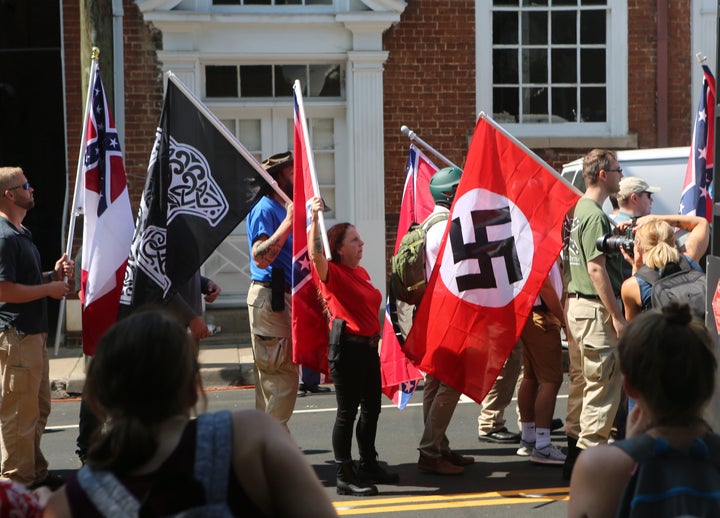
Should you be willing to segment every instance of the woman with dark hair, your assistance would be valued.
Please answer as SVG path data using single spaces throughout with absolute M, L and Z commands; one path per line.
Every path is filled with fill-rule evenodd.
M 104 425 L 92 440 L 85 466 L 51 497 L 46 516 L 165 516 L 192 509 L 200 515 L 225 516 L 237 515 L 250 516 L 337 516 L 324 489 L 290 437 L 275 419 L 255 410 L 203 414 L 194 420 L 190 419 L 202 389 L 195 347 L 186 331 L 169 315 L 155 311 L 135 313 L 117 323 L 103 336 L 88 371 L 85 389 L 87 402 Z
M 714 392 L 717 363 L 713 352 L 714 344 L 707 330 L 699 320 L 693 319 L 688 305 L 674 303 L 657 310 L 646 311 L 632 321 L 621 338 L 618 345 L 620 365 L 626 393 L 637 402 L 628 417 L 626 440 L 587 449 L 578 458 L 572 475 L 568 517 L 615 517 L 624 489 L 637 467 L 635 459 L 629 454 L 631 441 L 637 442 L 638 437 L 646 435 L 654 440 L 654 449 L 669 447 L 672 452 L 688 451 L 700 442 L 707 452 L 707 440 L 717 443 L 717 438 L 703 419 L 703 413 Z
M 372 285 L 368 272 L 359 265 L 363 252 L 363 243 L 356 228 L 348 223 L 336 224 L 327 233 L 332 258 L 329 262 L 324 254 L 318 227 L 318 212 L 323 209 L 322 199 L 315 197 L 312 201 L 312 218 L 310 232 L 310 256 L 320 280 L 320 289 L 330 315 L 330 327 L 329 366 L 334 383 L 338 408 L 332 435 L 333 449 L 337 466 L 337 493 L 358 496 L 376 495 L 378 491 L 374 483 L 398 483 L 398 474 L 388 472 L 378 463 L 375 441 L 381 404 L 381 383 L 378 347 L 380 328 L 378 315 L 382 299 L 382 293 Z M 356 429 L 360 458 L 357 473 L 352 462 L 351 449 L 353 427 L 359 406 L 360 414 Z

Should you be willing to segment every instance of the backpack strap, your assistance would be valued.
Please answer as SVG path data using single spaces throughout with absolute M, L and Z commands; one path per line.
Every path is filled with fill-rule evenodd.
M 646 282 L 651 286 L 661 278 L 660 274 L 656 271 L 652 269 L 645 265 L 643 265 L 636 271 L 635 276 L 641 279 Z
M 194 472 L 195 479 L 202 483 L 205 490 L 207 504 L 217 504 L 226 502 L 229 475 L 232 457 L 232 418 L 230 410 L 224 410 L 211 414 L 203 414 L 198 417 Z
M 427 217 L 423 222 L 421 226 L 424 232 L 426 232 L 433 226 L 437 223 L 448 220 L 449 216 L 449 213 L 440 213 L 436 214 L 432 214 Z
M 110 471 L 93 471 L 86 464 L 77 472 L 77 479 L 80 486 L 86 495 L 100 514 L 107 518 L 137 517 L 140 509 L 140 503 Z
M 653 437 L 647 434 L 642 435 L 627 439 L 613 442 L 612 445 L 618 447 L 630 456 L 639 464 L 657 454 L 657 452 L 665 450 L 668 446 L 665 439 Z M 695 443 L 690 448 L 700 454 L 699 456 L 707 456 L 708 460 L 720 471 L 720 436 L 714 433 L 710 433 L 705 436 L 696 438 Z M 697 452 L 698 448 L 702 451 Z

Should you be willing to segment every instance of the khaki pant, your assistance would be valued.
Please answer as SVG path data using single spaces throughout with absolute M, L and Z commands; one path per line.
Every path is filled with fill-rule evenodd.
M 450 451 L 449 442 L 446 432 L 461 394 L 455 389 L 427 374 L 423 389 L 423 409 L 424 431 L 418 450 L 424 455 L 431 457 L 438 457 Z
M 582 394 L 582 407 L 579 418 L 578 446 L 583 449 L 607 442 L 620 401 L 621 387 L 621 377 L 618 360 L 617 345 L 617 334 L 613 326 L 610 314 L 600 302 L 595 300 L 568 298 L 567 328 L 579 351 L 580 368 L 584 383 Z M 567 405 L 572 408 L 570 400 Z M 573 391 L 575 398 L 578 392 Z M 574 357 L 571 353 L 571 363 Z M 578 369 L 577 363 L 573 368 Z
M 487 435 L 499 431 L 505 427 L 504 411 L 511 401 L 520 375 L 522 364 L 522 356 L 521 343 L 519 340 L 514 347 L 504 366 L 491 389 L 481 403 L 481 412 L 478 418 L 478 435 Z
M 0 448 L 2 457 L 0 469 L 0 477 L 27 485 L 44 480 L 48 473 L 48 463 L 39 446 L 51 408 L 48 355 L 45 344 L 47 334 L 20 335 L 14 327 L 0 332 L 0 369 L 2 376 L 2 389 L 0 405 Z
M 291 295 L 286 293 L 284 311 L 273 312 L 271 308 L 271 289 L 251 283 L 248 295 L 248 305 L 255 374 L 256 408 L 278 419 L 285 428 L 294 410 L 299 382 L 298 368 L 292 361 L 291 316 Z

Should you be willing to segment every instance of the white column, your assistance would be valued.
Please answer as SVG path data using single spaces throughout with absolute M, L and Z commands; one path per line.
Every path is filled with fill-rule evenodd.
M 352 173 L 351 213 L 353 217 L 351 221 L 356 227 L 365 242 L 362 264 L 369 272 L 375 285 L 385 293 L 386 266 L 385 255 L 385 208 L 384 175 L 383 76 L 383 65 L 389 54 L 384 51 L 350 51 L 348 55 L 348 127 L 350 162 Z

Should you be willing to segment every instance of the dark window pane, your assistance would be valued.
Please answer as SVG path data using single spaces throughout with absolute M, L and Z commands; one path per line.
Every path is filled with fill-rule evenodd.
M 587 6 L 588 5 L 600 5 L 604 6 L 607 5 L 607 0 L 581 0 L 581 5 Z
M 516 84 L 519 82 L 517 58 L 517 50 L 495 50 L 493 53 L 493 84 Z
M 547 49 L 531 49 L 529 50 L 523 50 L 523 74 L 524 82 L 535 83 L 547 83 L 548 79 L 547 70 Z
M 580 79 L 582 84 L 593 83 L 606 83 L 606 51 L 603 49 L 583 49 L 580 54 L 581 60 L 581 72 Z
M 240 66 L 240 97 L 272 97 L 272 66 Z
M 582 11 L 580 21 L 580 33 L 581 43 L 586 44 L 606 44 L 606 10 L 594 10 L 592 11 Z
M 582 122 L 606 122 L 606 92 L 605 88 L 597 87 L 589 87 L 587 88 L 581 88 L 580 95 L 580 114 Z
M 556 6 L 574 6 L 578 5 L 578 0 L 553 0 L 553 5 Z
M 518 4 L 518 0 L 494 0 L 492 5 L 499 6 L 517 6 Z
M 518 14 L 515 12 L 508 12 L 503 11 L 493 13 L 493 44 L 518 44 Z
M 576 49 L 554 49 L 552 52 L 552 83 L 577 83 L 577 76 Z
M 558 11 L 552 13 L 551 23 L 552 25 L 552 43 L 557 44 L 576 44 L 576 12 L 570 11 Z
M 341 76 L 341 70 L 340 65 L 310 65 L 310 96 L 329 97 L 341 97 L 341 86 L 340 82 Z
M 305 4 L 308 5 L 332 5 L 332 0 L 306 0 Z
M 206 94 L 207 98 L 218 97 L 238 97 L 237 71 L 237 67 L 233 66 L 205 66 Z
M 303 0 L 275 0 L 275 5 L 301 5 L 302 1 Z
M 552 108 L 553 122 L 561 122 L 557 118 L 561 118 L 565 121 L 572 122 L 576 122 L 577 107 L 576 90 L 575 88 L 560 88 L 556 87 L 552 89 Z
M 523 122 L 530 123 L 548 123 L 548 101 L 547 88 L 523 88 Z
M 248 5 L 271 5 L 271 0 L 244 0 L 243 4 Z
M 277 65 L 275 68 L 275 97 L 292 97 L 293 94 L 292 87 L 296 79 L 300 80 L 303 85 L 306 83 L 306 66 L 302 65 Z
M 547 12 L 527 12 L 522 14 L 522 45 L 530 45 L 547 44 L 548 40 L 547 27 Z
M 523 0 L 522 3 L 523 6 L 547 6 L 548 4 L 548 0 Z
M 240 0 L 213 0 L 212 4 L 215 5 L 240 5 Z
M 518 122 L 519 107 L 518 88 L 493 88 L 493 117 L 499 122 Z

